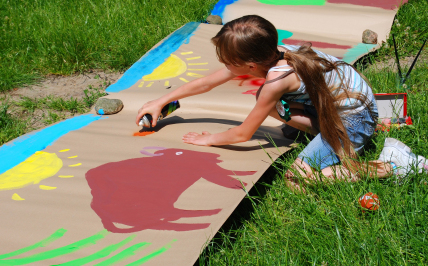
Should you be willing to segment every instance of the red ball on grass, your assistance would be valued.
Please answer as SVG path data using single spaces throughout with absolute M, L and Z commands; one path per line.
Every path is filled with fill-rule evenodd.
M 371 192 L 369 192 L 359 198 L 359 202 L 362 208 L 369 210 L 374 211 L 378 209 L 380 205 L 378 196 L 375 194 Z

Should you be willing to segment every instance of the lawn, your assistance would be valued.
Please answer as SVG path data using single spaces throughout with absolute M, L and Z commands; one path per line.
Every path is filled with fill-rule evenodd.
M 98 69 L 110 71 L 122 71 L 127 69 L 156 44 L 178 28 L 191 21 L 204 21 L 218 0 L 189 0 L 178 4 L 173 0 L 146 0 L 142 1 L 116 0 L 93 1 L 89 0 L 74 1 L 46 0 L 28 0 L 18 1 L 0 0 L 0 93 L 22 86 L 34 83 L 47 75 L 68 75 Z M 0 94 L 0 145 L 37 128 L 33 126 L 32 117 L 35 111 L 43 112 L 41 120 L 45 126 L 75 114 L 88 112 L 90 107 L 102 93 L 102 88 L 88 88 L 86 96 L 83 100 L 50 98 L 38 99 L 24 99 L 20 102 L 13 102 Z
M 292 192 L 285 186 L 282 176 L 297 155 L 305 147 L 305 142 L 277 160 L 223 227 L 202 253 L 198 263 L 204 265 L 351 265 L 428 264 L 428 247 L 426 238 L 428 227 L 428 174 L 411 174 L 400 182 L 392 178 L 383 180 L 369 179 L 356 183 L 338 182 L 329 186 L 318 184 L 308 187 L 306 194 Z M 10 1 L 0 0 L 0 92 L 35 82 L 46 74 L 66 75 L 96 68 L 108 70 L 121 71 L 127 69 L 154 45 L 182 25 L 190 21 L 203 21 L 217 0 L 188 0 L 178 5 L 172 0 L 121 1 L 107 0 L 101 2 L 86 0 L 77 1 L 39 0 Z M 428 78 L 427 47 L 422 54 L 424 61 L 420 59 L 405 86 L 397 86 L 396 66 L 388 62 L 395 57 L 391 36 L 381 49 L 361 60 L 357 66 L 369 79 L 375 92 L 408 92 L 408 111 L 415 125 L 377 133 L 363 155 L 361 160 L 372 160 L 378 157 L 386 137 L 394 137 L 409 145 L 415 153 L 428 157 L 428 95 Z M 19 106 L 30 113 L 37 109 L 51 110 L 51 114 L 46 117 L 46 124 L 58 121 L 62 116 L 56 112 L 84 113 L 102 93 L 96 88 L 88 88 L 87 97 L 81 100 L 48 98 L 38 99 L 24 99 L 19 103 L 12 103 L 0 98 L 0 145 L 31 130 L 27 119 L 8 112 L 11 105 Z M 428 35 L 428 0 L 411 0 L 399 10 L 391 31 L 396 37 L 400 59 L 414 56 Z M 373 212 L 362 212 L 357 199 L 370 190 L 380 196 L 380 210 Z M 385 65 L 380 70 L 373 65 Z
M 338 182 L 331 185 L 316 184 L 307 188 L 306 194 L 296 193 L 286 187 L 282 176 L 306 144 L 302 142 L 299 147 L 277 160 L 269 172 L 262 177 L 263 182 L 259 182 L 222 229 L 208 245 L 198 260 L 200 265 L 413 265 L 426 265 L 428 261 L 428 177 L 426 173 L 409 175 L 398 183 L 394 177 L 382 180 L 369 178 L 357 183 Z M 382 150 L 385 137 L 397 138 L 411 147 L 413 152 L 428 157 L 428 151 L 428 78 L 428 50 L 427 46 L 404 86 L 398 86 L 397 69 L 394 63 L 394 55 L 392 35 L 381 49 L 361 60 L 356 65 L 371 82 L 374 92 L 408 92 L 408 111 L 413 120 L 414 125 L 377 133 L 363 155 L 362 160 L 376 160 Z M 406 57 L 414 57 L 428 36 L 428 0 L 410 0 L 409 3 L 400 8 L 391 31 L 395 36 L 401 61 Z M 380 199 L 380 209 L 373 212 L 363 211 L 358 202 L 358 198 L 368 192 L 376 193 Z M 407 73 L 408 65 L 402 72 Z

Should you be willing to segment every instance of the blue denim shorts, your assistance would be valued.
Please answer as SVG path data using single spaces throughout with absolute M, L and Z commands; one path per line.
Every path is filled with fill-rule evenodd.
M 351 142 L 355 151 L 361 153 L 363 148 L 374 132 L 376 127 L 376 121 L 375 122 L 370 114 L 370 110 L 366 108 L 358 113 L 347 115 L 342 117 L 342 121 L 346 129 Z M 302 160 L 318 171 L 330 166 L 340 163 L 339 157 L 335 153 L 333 149 L 323 138 L 320 132 L 305 148 L 298 156 Z M 304 108 L 305 113 L 312 116 L 318 117 L 314 106 L 305 105 Z M 375 109 L 374 119 L 376 120 L 377 112 Z

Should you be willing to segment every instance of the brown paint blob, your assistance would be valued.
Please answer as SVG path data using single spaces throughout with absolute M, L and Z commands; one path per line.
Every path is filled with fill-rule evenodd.
M 155 131 L 144 131 L 142 132 L 137 132 L 132 135 L 134 136 L 145 136 L 155 133 Z
M 314 41 L 309 41 L 311 42 L 313 47 L 318 48 L 325 48 L 344 49 L 348 49 L 352 48 L 352 46 L 346 45 L 341 45 L 330 43 Z M 290 39 L 283 39 L 281 42 L 284 44 L 292 45 L 296 45 L 307 42 L 307 41 L 302 40 Z
M 218 154 L 179 149 L 165 149 L 154 152 L 153 157 L 143 157 L 108 163 L 92 169 L 85 174 L 93 196 L 91 207 L 97 213 L 106 229 L 112 232 L 121 233 L 135 232 L 147 229 L 162 230 L 187 231 L 207 228 L 211 223 L 176 223 L 172 222 L 184 217 L 197 217 L 213 215 L 219 213 L 222 209 L 204 210 L 186 210 L 175 208 L 174 204 L 183 192 L 202 177 L 210 182 L 227 188 L 236 189 L 242 189 L 242 183 L 232 176 L 252 175 L 255 171 L 233 171 L 224 169 L 219 166 Z M 116 226 L 117 223 L 122 224 L 125 228 Z

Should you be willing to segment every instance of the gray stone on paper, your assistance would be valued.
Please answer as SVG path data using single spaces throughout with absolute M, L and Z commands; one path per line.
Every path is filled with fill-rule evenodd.
M 220 16 L 216 15 L 209 15 L 206 20 L 209 24 L 222 25 L 222 18 Z
M 368 44 L 377 44 L 377 42 L 378 34 L 375 32 L 368 29 L 367 29 L 363 32 L 362 37 L 362 42 Z
M 95 110 L 98 114 L 103 115 L 108 115 L 117 113 L 122 110 L 123 106 L 123 102 L 119 99 L 115 99 L 99 98 L 96 103 L 95 106 Z

